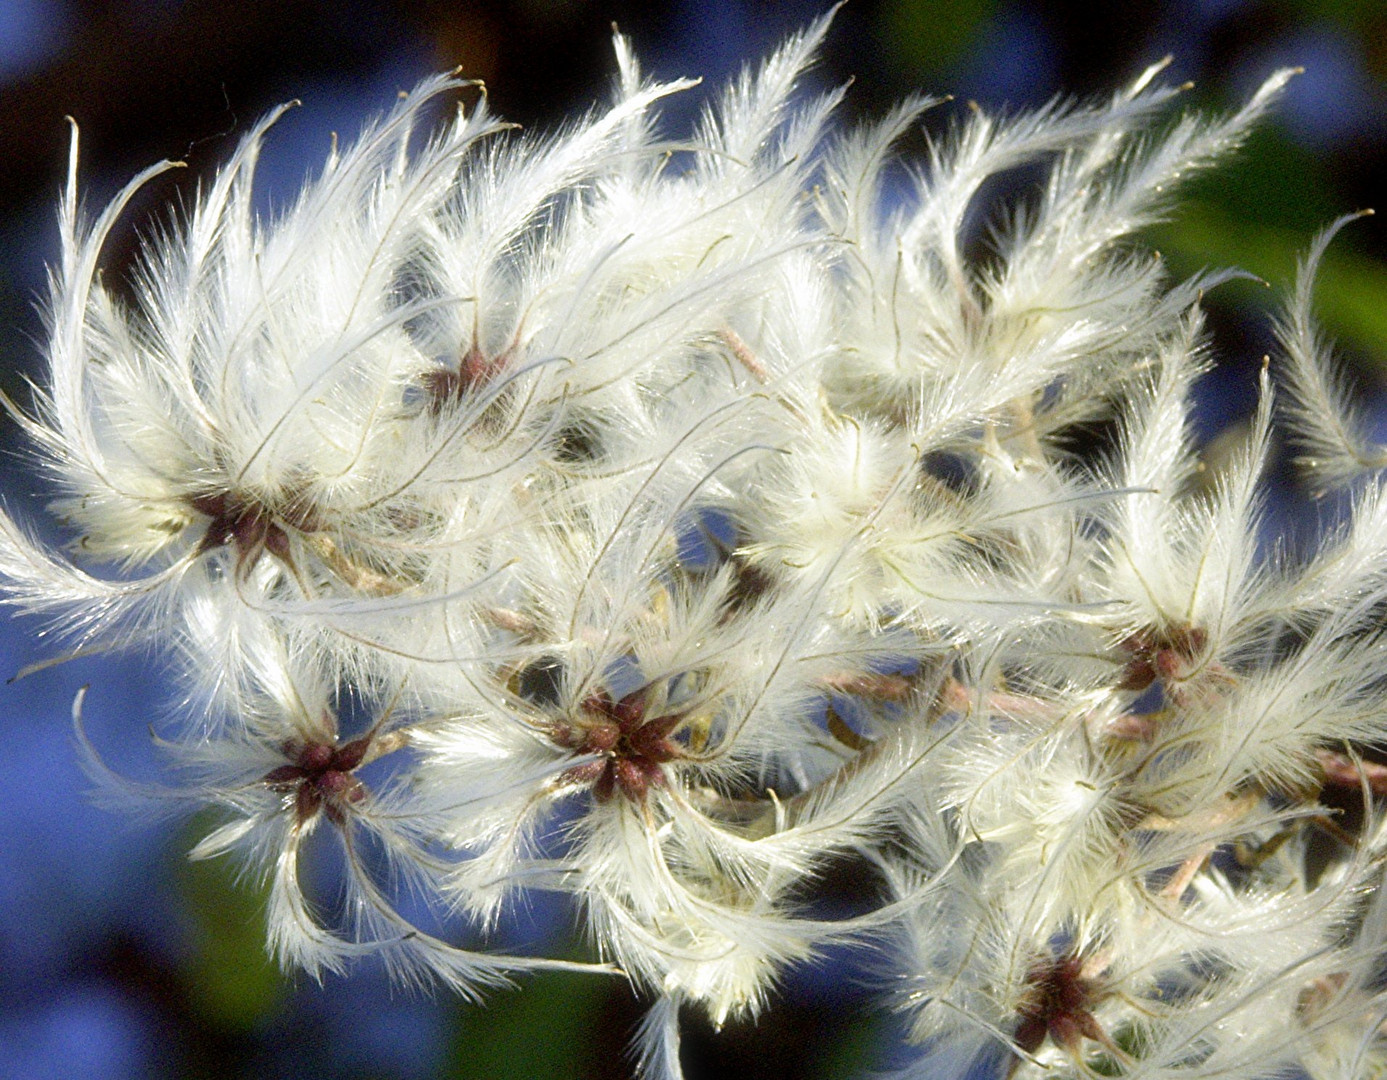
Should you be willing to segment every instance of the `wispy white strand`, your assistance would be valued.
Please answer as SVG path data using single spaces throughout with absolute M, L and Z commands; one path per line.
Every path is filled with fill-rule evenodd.
M 161 812 L 214 806 L 222 816 L 189 856 L 233 858 L 266 896 L 267 947 L 284 965 L 320 979 L 371 958 L 405 986 L 437 985 L 472 1001 L 524 972 L 557 969 L 621 975 L 651 1002 L 631 1045 L 640 1077 L 680 1080 L 680 1009 L 700 1010 L 714 1025 L 759 1016 L 786 972 L 842 944 L 879 948 L 884 993 L 921 1055 L 900 1076 L 954 1075 L 1365 1080 L 1387 1067 L 1383 988 L 1387 676 L 1387 509 L 1375 446 L 1312 316 L 1312 285 L 1340 218 L 1310 245 L 1280 324 L 1279 411 L 1265 370 L 1244 443 L 1221 461 L 1201 461 L 1189 418 L 1211 357 L 1198 300 L 1233 270 L 1175 283 L 1132 236 L 1169 213 L 1179 184 L 1234 152 L 1294 73 L 1279 70 L 1231 115 L 1163 117 L 1175 94 L 1155 64 L 1105 102 L 1059 103 L 1006 119 L 976 106 L 916 164 L 892 156 L 936 99 L 917 97 L 843 137 L 830 129 L 847 87 L 814 91 L 810 72 L 832 10 L 712 98 L 691 138 L 661 132 L 663 102 L 695 81 L 650 82 L 620 35 L 611 101 L 545 137 L 511 132 L 474 83 L 438 75 L 404 96 L 274 216 L 255 214 L 254 169 L 282 106 L 256 124 L 183 212 L 157 226 L 129 274 L 131 304 L 97 272 L 105 240 L 158 163 L 91 215 L 81 209 L 75 124 L 48 304 L 47 370 L 30 411 L 2 402 L 31 445 L 70 546 L 58 551 L 0 509 L 0 596 L 70 648 L 23 671 L 133 646 L 169 660 L 181 705 L 158 716 L 153 748 L 172 762 L 169 782 L 132 784 L 106 765 L 72 709 L 79 759 L 108 805 Z M 1321 486 L 1350 485 L 1342 520 L 1294 564 L 1264 543 L 1263 471 L 1282 430 Z M 572 898 L 598 963 L 503 955 L 486 949 L 508 907 L 540 888 Z M 1047 172 L 1037 199 L 1001 213 L 988 259 L 964 257 L 978 194 L 992 177 L 1034 164 Z M 871 902 L 838 919 L 812 903 L 818 875 L 851 860 Z M 300 880 L 321 839 L 342 859 L 343 898 L 321 911 Z M 422 133 L 431 104 L 456 93 L 481 99 Z M 1093 423 L 1113 436 L 1093 453 L 1074 433 Z M 882 203 L 897 167 L 910 189 L 898 206 Z M 457 923 L 482 940 L 475 950 L 449 942 Z

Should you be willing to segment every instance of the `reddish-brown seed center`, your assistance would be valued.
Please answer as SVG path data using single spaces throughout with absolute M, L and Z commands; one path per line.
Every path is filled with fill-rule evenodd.
M 1140 631 L 1131 635 L 1121 643 L 1121 647 L 1130 657 L 1122 669 L 1122 677 L 1118 684 L 1120 690 L 1144 691 L 1158 679 L 1167 680 L 1180 677 L 1188 671 L 1192 663 L 1206 647 L 1208 640 L 1207 630 L 1194 626 L 1171 626 L 1155 631 Z
M 234 492 L 206 492 L 189 497 L 188 501 L 192 508 L 210 519 L 200 544 L 200 549 L 205 552 L 224 545 L 235 546 L 237 573 L 244 573 L 255 565 L 262 553 L 268 552 L 292 569 L 293 565 L 288 528 L 316 532 L 317 522 L 311 510 L 294 505 L 273 512 L 261 502 Z
M 272 769 L 261 780 L 274 790 L 294 796 L 297 821 L 302 824 L 312 818 L 321 808 L 334 823 L 344 825 L 347 809 L 366 798 L 367 788 L 352 773 L 363 761 L 370 747 L 371 737 L 365 736 L 339 746 L 321 742 L 286 744 L 284 750 L 291 763 Z
M 631 802 L 641 802 L 650 789 L 666 784 L 664 764 L 682 755 L 682 747 L 670 737 L 682 720 L 681 714 L 646 719 L 647 702 L 643 689 L 614 702 L 605 691 L 592 695 L 583 702 L 577 723 L 557 725 L 550 733 L 555 743 L 580 755 L 600 754 L 600 759 L 574 766 L 561 775 L 560 782 L 589 785 L 597 801 L 606 802 L 619 792 Z
M 1084 975 L 1080 958 L 1075 955 L 1046 960 L 1034 966 L 1027 976 L 1027 990 L 1018 1012 L 1021 1021 L 1014 1034 L 1015 1043 L 1027 1053 L 1034 1053 L 1048 1035 L 1056 1045 L 1076 1054 L 1084 1037 L 1107 1043 L 1106 1035 L 1090 1011 L 1098 995 L 1099 987 L 1095 980 Z
M 461 358 L 457 368 L 440 368 L 427 372 L 422 379 L 429 406 L 435 412 L 441 411 L 444 407 L 460 400 L 476 388 L 490 382 L 505 366 L 509 358 L 508 352 L 489 357 L 474 343 Z

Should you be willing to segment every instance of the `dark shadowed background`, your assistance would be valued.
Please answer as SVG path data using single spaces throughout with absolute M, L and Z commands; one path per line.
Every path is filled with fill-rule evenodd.
M 261 899 L 221 864 L 186 862 L 194 822 L 135 823 L 90 805 L 71 741 L 70 704 L 79 685 L 91 684 L 85 719 L 92 738 L 117 768 L 149 775 L 148 724 L 173 705 L 156 659 L 132 654 L 53 667 L 0 689 L 0 1080 L 179 1078 L 617 1078 L 631 1075 L 623 1048 L 642 1007 L 618 981 L 568 975 L 539 977 L 479 1008 L 398 992 L 372 967 L 324 985 L 281 975 L 264 959 Z M 669 109 L 669 125 L 688 124 L 702 95 L 825 8 L 803 0 L 685 0 L 664 4 L 617 0 L 127 0 L 0 0 L 0 387 L 23 400 L 25 374 L 38 372 L 43 328 L 33 306 L 56 250 L 56 200 L 65 167 L 69 114 L 81 125 L 84 197 L 98 206 L 140 168 L 163 157 L 189 163 L 146 186 L 105 250 L 103 264 L 118 275 L 159 209 L 209 174 L 261 112 L 292 97 L 304 102 L 273 129 L 259 179 L 267 210 L 291 196 L 337 134 L 344 139 L 427 73 L 454 68 L 485 81 L 498 112 L 540 130 L 608 92 L 613 21 L 633 37 L 647 69 L 661 77 L 703 75 L 705 84 Z M 969 101 L 1023 108 L 1059 94 L 1102 95 L 1167 53 L 1172 81 L 1193 80 L 1188 103 L 1216 107 L 1242 101 L 1274 67 L 1295 63 L 1307 68 L 1237 162 L 1196 183 L 1177 219 L 1151 235 L 1179 275 L 1207 266 L 1240 266 L 1281 288 L 1313 234 L 1339 214 L 1383 202 L 1387 176 L 1387 0 L 1200 0 L 1063 3 L 1058 0 L 853 0 L 838 14 L 816 76 L 823 86 L 854 79 L 844 120 L 877 114 L 915 88 L 957 97 L 929 117 L 936 130 Z M 692 1079 L 721 1076 L 810 1080 L 855 1076 L 890 1061 L 895 1035 L 857 956 L 839 954 L 825 970 L 793 975 L 760 1025 L 734 1025 L 717 1036 L 691 1018 L 685 1056 Z M 1387 215 L 1354 225 L 1334 244 L 1317 292 L 1321 314 L 1367 399 L 1381 398 L 1387 357 Z M 1208 379 L 1198 422 L 1205 440 L 1233 427 L 1250 409 L 1275 292 L 1252 280 L 1225 286 L 1209 299 L 1223 366 Z M 0 427 L 6 493 L 16 513 L 35 516 L 43 506 L 12 423 Z M 33 623 L 15 617 L 0 637 L 0 678 L 47 654 Z M 1299 528 L 1318 513 L 1280 470 L 1274 500 Z M 827 882 L 829 901 L 850 902 L 854 883 L 848 870 Z M 535 910 L 528 932 L 544 934 L 544 911 Z

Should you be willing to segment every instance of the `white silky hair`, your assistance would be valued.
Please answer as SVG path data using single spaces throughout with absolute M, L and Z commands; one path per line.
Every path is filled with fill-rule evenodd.
M 1178 186 L 1235 151 L 1293 74 L 1280 70 L 1229 116 L 1180 113 L 1157 64 L 1102 103 L 1059 102 L 1011 117 L 974 107 L 912 163 L 904 200 L 883 204 L 902 141 L 941 101 L 920 96 L 845 134 L 832 125 L 847 88 L 813 89 L 811 69 L 831 11 L 713 96 L 687 138 L 662 128 L 662 103 L 696 81 L 651 82 L 620 35 L 613 98 L 547 135 L 516 132 L 492 113 L 483 88 L 448 75 L 421 82 L 270 217 L 254 213 L 254 167 L 280 109 L 250 129 L 221 170 L 150 236 L 129 276 L 130 304 L 97 272 L 106 238 L 142 185 L 174 163 L 147 168 L 95 215 L 82 210 L 75 124 L 47 308 L 46 372 L 29 411 L 4 403 L 29 438 L 71 546 L 56 550 L 0 509 L 0 588 L 68 648 L 51 662 L 139 646 L 169 665 L 180 706 L 157 734 L 174 779 L 166 786 L 124 782 L 77 727 L 82 764 L 113 805 L 216 810 L 222 817 L 189 854 L 233 857 L 267 894 L 267 949 L 317 979 L 372 957 L 406 985 L 437 984 L 470 1000 L 531 970 L 564 966 L 627 979 L 648 1002 L 632 1061 L 647 1080 L 677 1080 L 681 1008 L 720 1024 L 762 1014 L 787 972 L 845 943 L 877 950 L 874 970 L 917 1056 L 900 1075 L 1369 1078 L 1385 1063 L 1383 838 L 1387 569 L 1383 454 L 1352 405 L 1311 305 L 1316 269 L 1344 217 L 1312 242 L 1278 325 L 1281 347 L 1239 450 L 1211 469 L 1191 433 L 1197 380 L 1215 364 L 1198 301 L 1226 272 L 1173 283 L 1138 231 L 1178 211 Z M 1264 471 L 1282 431 L 1316 486 L 1347 488 L 1345 521 L 1296 562 L 1264 542 Z M 571 896 L 592 952 L 586 963 L 492 952 L 501 917 L 532 889 Z M 1001 214 L 988 260 L 966 257 L 968 226 L 986 181 L 1024 166 L 1046 174 L 1036 199 Z M 812 901 L 819 876 L 850 860 L 873 900 L 852 916 L 825 918 Z M 335 907 L 310 896 L 303 863 L 334 851 L 345 887 Z M 1092 453 L 1074 446 L 1084 424 L 1113 433 Z M 432 109 L 467 101 L 427 132 Z

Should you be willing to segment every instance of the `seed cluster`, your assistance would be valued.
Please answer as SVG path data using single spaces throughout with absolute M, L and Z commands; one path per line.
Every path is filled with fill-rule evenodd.
M 813 91 L 806 80 L 827 16 L 723 90 L 691 132 L 668 132 L 662 102 L 694 83 L 650 81 L 619 35 L 613 99 L 550 137 L 518 132 L 493 116 L 482 88 L 447 76 L 427 80 L 328 159 L 294 202 L 269 217 L 256 210 L 254 162 L 278 112 L 262 120 L 144 251 L 124 291 L 98 271 L 109 231 L 156 165 L 92 217 L 80 210 L 75 133 L 48 306 L 47 372 L 21 425 L 33 439 L 72 544 L 51 548 L 0 510 L 0 591 L 74 649 L 159 653 L 181 706 L 157 733 L 185 786 L 161 791 L 224 816 L 192 854 L 235 856 L 265 889 L 269 949 L 317 978 L 373 956 L 408 985 L 440 984 L 471 1000 L 535 968 L 574 968 L 628 980 L 651 1008 L 635 1039 L 646 1080 L 678 1080 L 680 1015 L 699 1010 L 714 1027 L 767 1009 L 786 972 L 873 946 L 879 990 L 916 1056 L 907 1075 L 1148 1080 L 1366 1080 L 1387 1073 L 1387 812 L 1387 498 L 1380 449 L 1347 407 L 1309 304 L 1316 267 L 1341 220 L 1314 242 L 1285 308 L 1240 449 L 1204 462 L 1189 419 L 1210 355 L 1200 304 L 1220 274 L 1175 282 L 1140 230 L 1170 213 L 1181 182 L 1233 154 L 1293 74 L 1282 70 L 1227 116 L 1179 115 L 1158 64 L 1107 99 L 1005 117 L 914 97 L 872 124 L 835 127 L 844 88 Z M 1348 486 L 1344 525 L 1294 561 L 1262 542 L 1264 470 L 1277 439 L 1299 446 L 1308 487 Z M 533 889 L 565 894 L 594 949 L 585 963 L 475 949 Z M 1045 182 L 999 215 L 993 250 L 974 259 L 971 221 L 1016 170 Z M 813 903 L 821 874 L 847 863 L 863 886 L 863 908 L 835 920 Z M 318 902 L 302 887 L 300 863 L 335 847 L 342 888 Z M 440 100 L 460 104 L 427 138 L 414 129 Z M 901 161 L 916 125 L 930 133 L 926 158 Z M 422 897 L 440 925 L 417 925 Z

